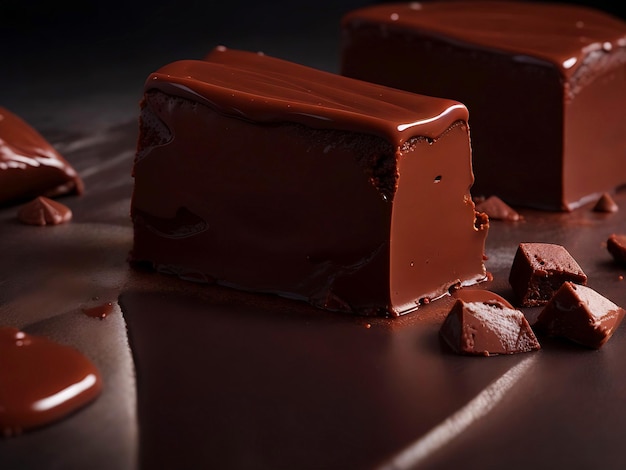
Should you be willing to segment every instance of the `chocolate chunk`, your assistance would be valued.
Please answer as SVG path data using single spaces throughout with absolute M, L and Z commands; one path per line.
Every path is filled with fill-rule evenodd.
M 533 326 L 537 331 L 549 336 L 562 337 L 590 348 L 599 348 L 609 340 L 624 317 L 625 310 L 591 288 L 575 284 L 571 282 L 565 282 L 542 311 Z
M 626 234 L 611 234 L 607 240 L 607 249 L 617 263 L 624 265 L 626 265 Z
M 160 271 L 198 278 L 249 291 L 272 293 L 308 302 L 320 308 L 365 314 L 400 315 L 416 310 L 422 304 L 447 294 L 451 286 L 476 284 L 486 278 L 483 255 L 489 219 L 476 211 L 469 192 L 472 179 L 467 108 L 456 101 L 417 95 L 324 72 L 263 55 L 219 47 L 203 61 L 180 61 L 164 66 L 147 79 L 142 107 L 131 210 L 134 227 L 134 243 L 130 258 L 132 266 L 149 265 Z
M 626 95 L 623 78 L 626 73 L 626 22 L 601 10 L 558 3 L 507 1 L 429 1 L 371 5 L 349 12 L 342 20 L 342 44 L 341 73 L 347 76 L 431 96 L 447 97 L 464 103 L 470 109 L 475 183 L 474 194 L 496 194 L 515 207 L 524 206 L 553 210 L 571 210 L 590 201 L 594 194 L 612 190 L 626 182 L 626 133 L 622 131 Z
M 620 209 L 611 196 L 607 193 L 603 193 L 594 206 L 592 211 L 596 212 L 611 213 L 616 212 Z
M 457 300 L 445 320 L 440 330 L 440 334 L 450 347 L 459 354 L 491 356 L 490 355 L 522 353 L 540 349 L 540 345 L 522 311 L 507 307 L 498 302 L 466 302 L 462 300 Z
M 54 197 L 59 195 L 72 193 L 79 194 L 83 193 L 83 182 L 68 162 L 32 127 L 19 117 L 0 106 L 0 205 L 8 204 L 26 200 L 39 196 Z
M 562 245 L 543 243 L 521 243 L 516 252 L 509 276 L 509 282 L 521 306 L 527 307 L 545 305 L 565 281 L 571 281 L 575 283 L 585 285 L 587 281 L 587 277 L 578 264 L 566 249 Z
M 487 214 L 489 218 L 494 220 L 515 221 L 521 220 L 521 215 L 497 196 L 492 195 L 486 199 L 476 204 L 476 210 Z
M 21 206 L 18 212 L 18 219 L 23 223 L 29 225 L 36 225 L 40 226 L 61 224 L 70 221 L 72 217 L 72 213 L 70 209 L 63 204 L 48 198 L 41 196 L 28 203 Z

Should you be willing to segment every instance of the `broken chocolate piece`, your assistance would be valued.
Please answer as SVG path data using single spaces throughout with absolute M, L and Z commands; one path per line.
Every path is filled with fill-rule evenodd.
M 489 218 L 494 220 L 515 221 L 521 220 L 521 215 L 497 196 L 493 195 L 488 198 L 476 204 L 476 210 L 487 214 Z
M 40 196 L 53 197 L 69 193 L 81 194 L 83 190 L 83 182 L 69 163 L 32 127 L 19 117 L 0 106 L 0 205 L 21 201 Z
M 533 326 L 538 331 L 548 336 L 561 337 L 591 348 L 599 348 L 609 340 L 624 317 L 625 310 L 591 288 L 575 284 L 571 282 L 565 282 L 542 311 Z
M 516 252 L 509 276 L 509 282 L 521 306 L 528 307 L 545 305 L 566 280 L 583 285 L 587 284 L 587 277 L 578 264 L 566 249 L 562 245 L 543 243 L 521 243 Z
M 462 300 L 457 300 L 445 320 L 440 330 L 440 334 L 450 347 L 459 354 L 491 356 L 490 355 L 522 353 L 541 349 L 540 345 L 526 318 L 521 311 L 506 307 L 500 303 L 482 302 L 466 302 Z
M 194 273 L 195 279 L 209 279 L 226 286 L 249 291 L 271 293 L 302 300 L 324 309 L 395 316 L 416 310 L 419 305 L 446 295 L 451 286 L 476 284 L 486 278 L 483 257 L 488 218 L 476 212 L 469 191 L 472 183 L 471 154 L 466 106 L 455 101 L 417 95 L 332 74 L 260 54 L 219 47 L 203 61 L 180 61 L 165 66 L 147 79 L 141 114 L 131 211 L 134 228 L 134 245 L 129 259 L 134 266 L 147 265 L 166 273 Z
M 7 437 L 20 434 L 24 431 L 44 425 L 62 418 L 92 401 L 100 394 L 102 387 L 100 372 L 84 355 L 74 348 L 57 343 L 44 337 L 29 335 L 15 328 L 0 327 L 0 434 Z
M 611 213 L 616 212 L 620 209 L 618 206 L 610 195 L 611 194 L 604 192 L 593 207 L 593 211 L 596 212 Z
M 611 234 L 607 240 L 607 249 L 617 263 L 624 265 L 626 265 L 626 234 Z
M 343 39 L 341 73 L 347 76 L 427 95 L 451 98 L 464 103 L 470 111 L 475 182 L 474 194 L 496 194 L 515 207 L 525 206 L 551 210 L 571 210 L 593 200 L 596 194 L 611 190 L 626 182 L 626 133 L 622 131 L 622 111 L 626 106 L 626 89 L 623 78 L 626 73 L 626 21 L 593 8 L 557 3 L 510 1 L 427 1 L 371 5 L 349 12 L 342 20 Z
M 41 196 L 20 207 L 18 214 L 18 219 L 23 223 L 29 225 L 36 225 L 40 226 L 61 224 L 70 221 L 72 217 L 72 210 L 63 204 L 48 198 Z

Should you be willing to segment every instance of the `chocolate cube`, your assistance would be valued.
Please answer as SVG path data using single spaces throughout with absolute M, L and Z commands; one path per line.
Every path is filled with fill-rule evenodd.
M 453 350 L 460 354 L 488 356 L 492 355 L 521 353 L 540 349 L 540 345 L 528 322 L 521 311 L 508 307 L 498 302 L 467 302 L 457 299 L 440 330 L 440 335 Z
M 545 305 L 564 282 L 569 281 L 583 285 L 587 284 L 587 277 L 570 253 L 561 245 L 545 243 L 521 243 L 516 252 L 509 276 L 509 282 L 515 294 L 520 305 L 526 307 Z
M 549 336 L 562 337 L 590 348 L 599 348 L 609 340 L 624 317 L 625 310 L 589 287 L 578 285 L 571 282 L 565 282 L 547 305 L 543 309 L 534 325 L 537 331 Z

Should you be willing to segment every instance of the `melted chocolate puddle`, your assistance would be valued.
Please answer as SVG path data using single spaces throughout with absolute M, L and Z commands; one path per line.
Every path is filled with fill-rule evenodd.
M 0 433 L 9 436 L 21 434 L 25 430 L 42 426 L 62 418 L 95 399 L 99 394 L 102 388 L 100 373 L 92 363 L 80 352 L 72 348 L 52 341 L 44 337 L 29 335 L 15 328 L 0 327 Z

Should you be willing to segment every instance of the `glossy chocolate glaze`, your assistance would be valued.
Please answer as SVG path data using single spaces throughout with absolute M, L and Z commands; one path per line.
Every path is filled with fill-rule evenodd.
M 410 94 L 315 70 L 259 54 L 218 48 L 204 61 L 184 61 L 167 65 L 147 79 L 141 119 L 141 132 L 134 170 L 135 184 L 132 205 L 135 235 L 131 259 L 134 264 L 146 262 L 159 270 L 190 279 L 214 282 L 245 290 L 268 292 L 305 300 L 321 308 L 362 313 L 399 315 L 416 309 L 420 303 L 445 295 L 451 286 L 475 284 L 486 278 L 482 258 L 487 227 L 486 217 L 476 216 L 469 192 L 473 180 L 465 106 L 455 102 Z
M 43 195 L 51 197 L 69 193 L 80 194 L 84 191 L 82 181 L 76 172 L 66 160 L 32 127 L 19 117 L 4 108 L 0 107 L 0 205 L 4 205 L 18 201 Z
M 476 181 L 473 190 L 475 196 L 498 196 L 511 205 L 553 210 L 570 210 L 616 188 L 626 180 L 625 138 L 621 129 L 621 109 L 626 103 L 626 23 L 602 12 L 570 5 L 507 1 L 501 2 L 432 2 L 378 5 L 353 11 L 343 18 L 342 74 L 423 94 L 451 98 L 462 102 L 469 108 Z
M 32 336 L 14 328 L 0 327 L 0 430 L 5 436 L 20 435 L 23 431 L 42 426 L 62 418 L 91 402 L 101 393 L 102 385 L 100 373 L 91 362 L 77 350 L 54 342 L 44 337 Z
M 466 107 L 450 99 L 435 99 L 363 82 L 348 80 L 341 76 L 256 53 L 219 47 L 208 54 L 205 61 L 181 61 L 166 65 L 150 76 L 145 85 L 145 90 L 157 90 L 204 104 L 225 115 L 259 123 L 298 123 L 313 128 L 352 131 L 377 135 L 399 146 L 413 137 L 418 136 L 436 139 L 457 121 L 466 121 L 468 116 Z

